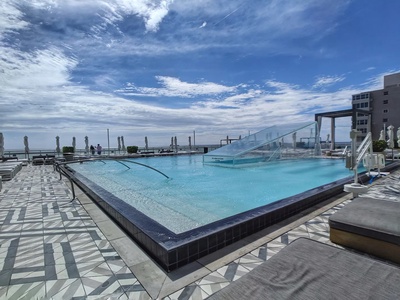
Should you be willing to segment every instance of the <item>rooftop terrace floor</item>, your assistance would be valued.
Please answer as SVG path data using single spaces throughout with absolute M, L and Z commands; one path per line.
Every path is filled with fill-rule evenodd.
M 67 180 L 60 180 L 59 174 L 53 171 L 53 167 L 48 165 L 33 166 L 28 164 L 12 180 L 4 182 L 0 195 L 0 299 L 7 299 L 125 299 L 204 299 L 252 270 L 297 238 L 306 237 L 326 243 L 330 243 L 328 217 L 351 201 L 351 195 L 344 193 L 308 211 L 268 228 L 173 272 L 167 274 L 150 258 L 82 192 L 76 190 L 76 199 L 72 200 L 72 193 Z M 375 182 L 363 196 L 400 201 L 400 169 Z

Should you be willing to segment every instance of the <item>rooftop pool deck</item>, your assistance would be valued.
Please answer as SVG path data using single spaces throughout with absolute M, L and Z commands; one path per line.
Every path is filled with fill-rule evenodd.
M 60 176 L 51 165 L 28 166 L 24 167 L 11 181 L 4 181 L 0 194 L 0 298 L 9 299 L 61 299 L 82 298 L 97 299 L 104 297 L 115 299 L 203 299 L 248 273 L 297 238 L 306 237 L 330 244 L 328 220 L 331 215 L 351 201 L 352 195 L 343 193 L 287 219 L 176 270 L 168 273 L 161 268 L 101 210 L 82 191 L 75 188 L 76 197 L 73 201 L 68 179 L 59 180 Z M 367 193 L 361 196 L 400 201 L 400 170 L 397 169 L 387 176 L 373 182 Z

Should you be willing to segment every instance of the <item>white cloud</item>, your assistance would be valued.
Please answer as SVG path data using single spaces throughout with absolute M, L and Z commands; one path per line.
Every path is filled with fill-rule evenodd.
M 366 68 L 362 71 L 365 72 L 372 71 L 376 69 L 375 67 L 369 67 L 367 68 Z
M 120 11 L 124 14 L 136 14 L 143 18 L 145 25 L 147 31 L 156 32 L 159 28 L 160 24 L 169 11 L 170 7 L 174 0 L 158 0 L 154 1 L 148 0 L 116 0 L 116 9 Z
M 22 29 L 28 26 L 28 23 L 20 19 L 24 14 L 14 6 L 14 1 L 6 0 L 2 0 L 0 3 L 0 40 L 5 34 L 13 31 Z
M 59 86 L 69 83 L 69 72 L 77 65 L 77 61 L 73 58 L 67 58 L 60 49 L 54 47 L 44 50 L 37 50 L 31 53 L 24 52 L 9 48 L 0 47 L 0 56 L 5 59 L 0 60 L 0 68 L 7 76 L 0 76 L 0 90 L 11 88 L 33 90 L 31 89 Z
M 32 86 L 28 89 L 20 88 L 16 81 L 10 81 L 7 87 L 1 86 L 0 93 L 5 96 L 0 100 L 1 110 L 0 115 L 7 142 L 12 143 L 8 138 L 9 131 L 21 137 L 21 141 L 16 141 L 16 145 L 22 144 L 22 136 L 29 135 L 32 149 L 52 146 L 56 135 L 61 135 L 63 145 L 70 141 L 72 136 L 77 136 L 78 147 L 83 147 L 84 136 L 89 135 L 90 141 L 105 144 L 105 130 L 109 127 L 115 136 L 124 135 L 128 145 L 143 143 L 140 138 L 147 134 L 153 145 L 167 145 L 170 135 L 177 135 L 180 140 L 187 137 L 192 131 L 196 129 L 198 145 L 202 141 L 215 142 L 218 138 L 218 134 L 245 135 L 248 130 L 255 131 L 270 125 L 308 121 L 313 120 L 314 113 L 344 109 L 350 107 L 351 95 L 360 92 L 361 89 L 345 88 L 335 92 L 317 92 L 279 81 L 268 81 L 265 86 L 254 89 L 255 85 L 245 84 L 235 87 L 224 86 L 210 82 L 196 84 L 184 82 L 176 78 L 164 76 L 157 77 L 163 88 L 145 91 L 157 94 L 181 96 L 186 95 L 212 95 L 204 99 L 194 98 L 194 102 L 183 108 L 167 108 L 152 104 L 147 104 L 114 96 L 109 94 L 91 91 L 84 87 L 71 84 L 61 86 L 59 80 L 54 81 L 51 87 Z M 53 72 L 62 74 L 69 64 L 65 60 L 63 65 L 53 64 Z M 45 62 L 39 59 L 37 69 Z M 27 69 L 31 68 L 29 61 Z M 362 86 L 362 90 L 369 89 Z
M 334 84 L 342 81 L 346 79 L 345 78 L 344 76 L 322 76 L 317 78 L 315 83 L 313 86 L 313 88 L 322 88 L 333 85 Z
M 349 108 L 351 95 L 372 88 L 381 88 L 381 74 L 360 87 L 346 87 L 334 92 L 325 92 L 323 88 L 343 81 L 345 76 L 322 76 L 317 78 L 314 87 L 320 87 L 319 91 L 280 81 L 267 81 L 263 86 L 256 83 L 226 84 L 208 79 L 198 82 L 188 77 L 177 78 L 177 72 L 158 70 L 156 64 L 149 64 L 156 69 L 142 74 L 164 74 L 172 76 L 157 76 L 155 85 L 135 83 L 134 78 L 139 78 L 135 65 L 129 65 L 132 83 L 117 91 L 121 96 L 95 90 L 118 84 L 120 74 L 116 63 L 114 74 L 111 67 L 103 72 L 99 66 L 125 55 L 138 60 L 143 57 L 162 56 L 168 59 L 167 55 L 192 52 L 196 55 L 207 55 L 204 49 L 228 49 L 237 56 L 257 48 L 266 53 L 296 53 L 301 57 L 306 50 L 298 51 L 302 46 L 285 47 L 289 43 L 303 37 L 316 40 L 328 34 L 347 1 L 335 1 L 321 4 L 320 0 L 312 0 L 300 2 L 271 0 L 252 9 L 241 1 L 219 1 L 207 0 L 174 2 L 165 0 L 115 0 L 23 1 L 24 5 L 32 5 L 34 14 L 38 9 L 60 14 L 64 18 L 71 17 L 71 25 L 52 28 L 53 22 L 47 29 L 50 36 L 66 38 L 62 41 L 35 35 L 38 24 L 28 24 L 23 19 L 30 20 L 11 4 L 19 0 L 5 0 L 0 2 L 0 34 L 15 34 L 15 38 L 8 45 L 0 44 L 0 129 L 6 133 L 6 145 L 13 145 L 9 136 L 20 136 L 14 145 L 18 148 L 24 135 L 28 135 L 33 149 L 53 146 L 55 136 L 60 135 L 65 145 L 73 134 L 83 144 L 83 136 L 89 135 L 90 140 L 105 144 L 105 132 L 109 127 L 114 135 L 124 135 L 128 145 L 137 143 L 135 138 L 148 135 L 152 142 L 157 136 L 161 145 L 171 135 L 187 136 L 194 128 L 205 141 L 213 143 L 218 134 L 246 134 L 248 130 L 254 131 L 270 125 L 311 120 L 314 113 Z M 17 35 L 22 30 L 30 28 L 35 43 L 31 48 L 28 40 L 22 47 Z M 125 32 L 118 28 L 126 17 L 139 17 L 138 24 L 123 24 L 129 28 Z M 66 47 L 70 53 L 84 54 L 87 60 L 93 57 L 94 64 L 88 64 L 66 54 Z M 72 81 L 72 76 L 83 76 L 86 82 L 95 82 L 89 87 Z M 151 99 L 147 103 L 135 96 L 159 97 L 165 103 L 161 105 Z M 174 102 L 173 97 L 184 103 L 177 108 L 166 107 L 165 102 Z M 199 20 L 205 20 L 200 28 L 207 26 L 207 30 L 199 30 Z M 229 80 L 234 80 L 236 74 L 228 74 Z M 73 13 L 79 14 L 79 18 L 72 18 Z M 111 26 L 113 30 L 110 35 L 107 31 Z M 125 99 L 122 95 L 130 95 L 129 100 Z M 60 43 L 65 43 L 65 48 L 61 48 Z M 84 66 L 78 69 L 80 61 Z M 224 52 L 212 51 L 219 54 Z
M 177 78 L 166 76 L 155 76 L 162 88 L 142 87 L 137 87 L 133 84 L 129 84 L 126 88 L 115 92 L 126 94 L 124 95 L 150 96 L 155 97 L 155 96 L 178 97 L 185 97 L 189 98 L 201 95 L 214 95 L 224 93 L 234 92 L 237 87 L 235 86 L 226 86 L 210 82 L 190 83 L 181 81 L 179 78 Z

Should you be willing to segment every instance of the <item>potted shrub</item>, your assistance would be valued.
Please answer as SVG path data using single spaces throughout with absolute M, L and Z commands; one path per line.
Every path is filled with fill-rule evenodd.
M 63 146 L 62 148 L 62 152 L 64 157 L 66 161 L 72 161 L 74 156 L 74 147 L 70 146 Z
M 383 140 L 376 140 L 372 142 L 373 148 L 373 152 L 383 152 L 387 147 L 387 142 Z
M 138 146 L 127 146 L 127 150 L 128 154 L 130 154 L 137 153 L 138 149 Z

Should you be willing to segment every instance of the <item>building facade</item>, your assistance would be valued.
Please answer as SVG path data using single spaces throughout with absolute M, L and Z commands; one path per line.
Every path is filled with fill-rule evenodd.
M 359 132 L 358 141 L 363 140 L 367 133 L 371 131 L 373 140 L 378 140 L 383 129 L 385 133 L 385 139 L 388 139 L 386 132 L 389 125 L 394 126 L 394 135 L 396 140 L 396 133 L 400 125 L 400 73 L 396 73 L 390 75 L 384 76 L 384 85 L 383 89 L 352 95 L 352 101 L 353 109 L 357 109 L 356 118 L 356 127 Z M 359 111 L 366 111 L 365 114 Z

